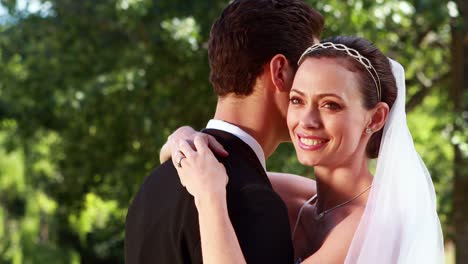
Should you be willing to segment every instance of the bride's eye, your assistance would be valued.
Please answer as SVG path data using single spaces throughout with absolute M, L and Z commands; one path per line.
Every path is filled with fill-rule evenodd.
M 337 111 L 342 109 L 342 108 L 338 103 L 332 102 L 327 102 L 322 106 L 325 108 L 333 111 Z
M 291 97 L 290 99 L 290 103 L 294 105 L 299 104 L 303 101 L 299 98 L 297 97 Z

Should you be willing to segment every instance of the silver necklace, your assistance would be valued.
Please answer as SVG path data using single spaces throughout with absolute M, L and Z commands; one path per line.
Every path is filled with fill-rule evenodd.
M 317 214 L 317 204 L 314 211 L 314 218 L 317 222 L 318 221 L 321 219 L 328 213 L 349 203 L 353 201 L 359 197 L 372 187 L 372 183 L 371 185 L 367 187 L 367 188 L 357 195 L 350 199 L 346 201 L 331 208 L 324 211 L 319 214 Z
M 314 213 L 314 219 L 317 221 L 324 217 L 326 214 L 333 210 L 343 206 L 351 202 L 359 197 L 372 187 L 372 183 L 370 186 L 354 197 L 349 200 L 342 203 L 319 214 L 317 214 L 316 210 L 317 210 L 315 206 Z M 298 226 L 302 215 L 303 209 L 309 204 L 317 198 L 317 194 L 313 196 L 302 205 L 298 213 L 295 225 L 293 230 L 292 237 L 294 238 Z

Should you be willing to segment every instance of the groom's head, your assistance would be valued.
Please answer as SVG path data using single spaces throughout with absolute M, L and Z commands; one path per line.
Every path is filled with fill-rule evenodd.
M 257 80 L 265 71 L 271 63 L 281 64 L 284 70 L 288 67 L 294 74 L 297 69 L 297 61 L 304 50 L 310 46 L 320 35 L 324 24 L 323 17 L 301 0 L 234 0 L 224 9 L 222 13 L 214 23 L 211 30 L 208 53 L 211 71 L 210 80 L 217 94 L 222 97 L 232 94 L 238 96 L 248 96 L 252 94 Z M 282 55 L 285 61 L 272 61 L 278 55 Z M 290 86 L 285 88 L 289 90 Z
M 212 27 L 210 36 L 208 52 L 211 71 L 210 80 L 219 98 L 216 116 L 225 105 L 224 112 L 230 112 L 234 117 L 245 116 L 241 122 L 262 122 L 263 132 L 268 133 L 261 138 L 268 136 L 273 143 L 277 143 L 290 140 L 286 122 L 286 117 L 289 100 L 289 93 L 297 67 L 297 63 L 303 51 L 318 40 L 323 29 L 324 23 L 323 17 L 301 0 L 234 0 L 225 8 Z

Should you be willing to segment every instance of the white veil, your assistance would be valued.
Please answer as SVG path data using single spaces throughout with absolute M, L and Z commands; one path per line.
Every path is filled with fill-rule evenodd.
M 345 261 L 346 264 L 401 263 L 444 263 L 444 249 L 442 232 L 436 209 L 436 199 L 434 187 L 428 170 L 415 149 L 412 137 L 407 126 L 405 108 L 405 75 L 403 67 L 397 62 L 390 60 L 398 89 L 397 98 L 391 110 L 384 130 L 375 174 L 365 211 L 356 231 Z

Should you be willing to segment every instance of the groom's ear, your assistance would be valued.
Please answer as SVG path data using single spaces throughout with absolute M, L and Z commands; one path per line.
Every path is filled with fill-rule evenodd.
M 275 88 L 281 92 L 288 92 L 291 88 L 294 76 L 294 72 L 289 62 L 285 56 L 281 54 L 277 54 L 270 60 L 269 67 L 270 72 L 271 80 Z

